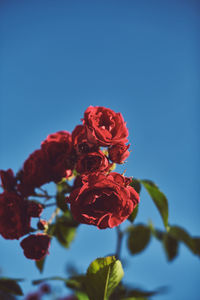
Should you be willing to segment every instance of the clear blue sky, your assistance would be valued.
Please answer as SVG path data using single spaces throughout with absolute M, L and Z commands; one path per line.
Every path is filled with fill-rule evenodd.
M 199 125 L 198 121 L 199 109 L 199 60 L 200 46 L 198 37 L 199 31 L 200 2 L 191 0 L 147 1 L 72 1 L 32 0 L 26 1 L 0 0 L 0 134 L 1 138 L 0 159 L 0 168 L 6 169 L 10 167 L 17 171 L 30 153 L 39 147 L 41 141 L 50 133 L 60 130 L 72 130 L 79 123 L 85 109 L 90 105 L 105 106 L 123 114 L 130 132 L 129 139 L 133 150 L 126 166 L 128 176 L 151 179 L 155 181 L 168 197 L 170 211 L 169 218 L 170 224 L 183 225 L 192 235 L 200 235 L 199 205 Z M 124 246 L 122 254 L 129 262 L 124 281 L 150 289 L 165 285 L 170 286 L 170 293 L 154 298 L 160 300 L 187 299 L 197 300 L 199 293 L 198 280 L 200 276 L 199 261 L 183 245 L 180 249 L 180 255 L 172 264 L 167 263 L 161 246 L 157 241 L 153 241 L 145 252 L 135 257 L 130 256 Z M 64 274 L 66 262 L 74 262 L 83 272 L 95 257 L 113 253 L 116 241 L 115 230 L 100 231 L 93 227 L 83 225 L 79 229 L 77 237 L 68 252 L 54 241 L 47 261 L 44 276 Z M 4 274 L 11 277 L 25 277 L 28 283 L 23 285 L 25 292 L 30 288 L 30 280 L 40 277 L 32 261 L 27 261 L 23 255 L 18 242 L 6 241 L 0 237 L 0 266 Z M 158 227 L 162 228 L 161 218 L 146 193 L 142 193 L 138 222 L 147 222 L 150 218 Z

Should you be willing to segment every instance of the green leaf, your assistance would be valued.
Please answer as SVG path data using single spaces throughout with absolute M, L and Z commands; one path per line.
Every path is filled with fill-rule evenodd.
M 193 239 L 195 250 L 195 252 L 194 253 L 200 256 L 200 238 L 198 237 L 197 237 L 193 238 Z
M 0 280 L 0 291 L 4 292 L 5 293 L 16 295 L 23 295 L 22 289 L 21 288 L 17 281 L 22 281 L 19 279 L 13 279 L 1 277 Z
M 137 205 L 134 209 L 130 216 L 129 215 L 128 220 L 132 223 L 133 223 L 138 213 L 138 211 L 139 205 Z
M 48 230 L 48 234 L 52 235 L 50 236 L 55 236 L 60 244 L 66 248 L 70 248 L 69 247 L 75 236 L 76 230 L 76 226 L 77 228 L 78 224 L 73 218 L 70 211 L 66 211 L 62 216 L 56 218 L 56 220 L 55 224 L 50 225 Z
M 193 240 L 187 232 L 182 228 L 178 226 L 170 226 L 169 233 L 172 236 L 179 241 L 183 242 L 193 253 L 195 250 L 195 245 Z
M 79 290 L 83 291 L 84 289 L 84 285 L 85 275 L 75 275 L 77 276 L 73 276 L 69 278 L 66 282 L 66 286 L 74 290 Z
M 78 300 L 90 300 L 86 294 L 81 292 L 76 292 L 76 297 L 77 295 Z
M 134 177 L 129 185 L 133 187 L 138 194 L 140 193 L 141 189 L 141 184 L 139 180 L 135 178 Z
M 170 261 L 174 260 L 177 255 L 178 255 L 178 251 L 179 245 L 177 240 L 170 235 L 171 234 L 166 233 L 165 235 L 164 233 L 163 244 L 168 260 Z
M 44 268 L 44 262 L 45 264 L 46 255 L 44 258 L 40 260 L 36 260 L 35 262 L 36 266 L 40 273 L 42 273 Z
M 64 212 L 68 210 L 68 206 L 67 206 L 65 194 L 62 192 L 60 192 L 56 194 L 56 203 L 59 208 Z
M 145 249 L 149 243 L 150 241 L 151 235 L 151 231 L 149 228 L 149 227 L 142 225 L 136 225 L 138 226 L 130 227 L 129 231 L 128 242 L 128 247 L 131 253 L 131 254 L 135 254 L 139 253 Z
M 142 185 L 144 186 L 151 197 L 160 213 L 161 216 L 165 227 L 167 228 L 168 224 L 168 202 L 166 197 L 152 181 L 146 180 L 141 180 Z
M 124 274 L 122 266 L 120 261 L 118 260 L 113 256 L 109 256 L 104 258 L 99 258 L 92 262 L 88 268 L 85 283 L 86 289 L 90 300 L 107 300 L 108 298 L 117 286 L 121 280 Z

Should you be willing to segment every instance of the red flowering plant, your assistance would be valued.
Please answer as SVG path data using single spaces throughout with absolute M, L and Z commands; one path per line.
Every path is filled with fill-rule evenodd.
M 169 226 L 168 221 L 168 202 L 165 196 L 151 180 L 141 180 L 115 172 L 116 164 L 123 165 L 129 156 L 128 129 L 122 115 L 108 108 L 96 106 L 91 106 L 86 109 L 81 125 L 77 125 L 71 133 L 67 131 L 60 131 L 51 134 L 41 143 L 41 147 L 33 152 L 25 161 L 21 169 L 16 175 L 11 169 L 0 171 L 2 193 L 0 195 L 0 235 L 7 240 L 20 239 L 20 245 L 26 258 L 34 260 L 38 269 L 42 272 L 45 260 L 50 251 L 51 239 L 56 238 L 61 245 L 68 248 L 75 236 L 77 227 L 81 224 L 93 225 L 101 230 L 116 227 L 118 236 L 116 253 L 112 256 L 95 259 L 88 268 L 87 273 L 63 279 L 67 286 L 73 290 L 73 294 L 62 299 L 89 299 L 94 300 L 117 299 L 135 299 L 139 297 L 143 299 L 153 295 L 157 291 L 141 291 L 126 286 L 121 280 L 124 274 L 123 268 L 120 260 L 121 252 L 121 242 L 123 237 L 127 237 L 127 244 L 129 251 L 132 255 L 139 253 L 145 249 L 149 243 L 152 235 L 163 244 L 168 260 L 172 261 L 177 255 L 178 243 L 183 242 L 196 255 L 200 255 L 199 238 L 190 236 L 183 228 L 176 226 Z M 135 224 L 140 198 L 139 194 L 142 186 L 146 189 L 158 209 L 164 224 L 164 230 L 158 230 L 151 224 Z M 0 295 L 22 294 L 22 291 L 17 281 L 6 278 L 0 278 Z M 50 182 L 55 182 L 57 193 L 51 197 L 43 186 Z M 55 207 L 49 220 L 45 220 L 42 215 L 45 208 L 50 206 Z M 42 299 L 42 295 L 46 292 L 40 288 L 38 292 L 28 295 L 26 299 Z M 122 231 L 119 225 L 127 219 L 129 223 L 128 227 Z M 38 218 L 37 228 L 32 227 L 32 218 Z M 41 283 L 44 279 L 33 282 L 36 284 Z M 10 285 L 15 285 L 15 289 L 10 289 Z M 49 202 L 54 198 L 55 202 Z

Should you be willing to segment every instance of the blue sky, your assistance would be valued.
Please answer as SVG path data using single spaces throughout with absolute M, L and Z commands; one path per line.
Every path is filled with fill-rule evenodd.
M 10 167 L 17 171 L 31 152 L 38 148 L 42 140 L 50 133 L 60 130 L 72 131 L 75 126 L 79 124 L 85 110 L 90 105 L 107 107 L 122 113 L 129 129 L 129 137 L 132 152 L 125 167 L 127 175 L 154 180 L 168 197 L 170 210 L 169 223 L 183 226 L 193 235 L 200 235 L 199 205 L 199 145 L 198 141 L 199 125 L 198 119 L 199 105 L 199 18 L 200 6 L 198 1 L 126 1 L 44 1 L 28 1 L 0 0 L 0 130 L 1 141 L 0 160 L 0 169 L 6 169 Z M 199 271 L 198 260 L 183 245 L 180 249 L 180 255 L 171 265 L 166 262 L 163 250 L 157 241 L 153 241 L 145 252 L 135 257 L 130 256 L 124 246 L 122 255 L 129 262 L 125 278 L 127 282 L 149 289 L 164 285 L 171 286 L 169 294 L 157 296 L 157 300 L 180 299 L 197 299 Z M 69 251 L 61 248 L 55 241 L 51 247 L 44 275 L 64 275 L 66 262 L 74 262 L 83 272 L 94 258 L 112 253 L 115 248 L 116 239 L 114 230 L 98 230 L 93 227 L 83 225 Z M 30 280 L 40 277 L 32 262 L 25 259 L 17 242 L 0 239 L 0 266 L 4 274 L 11 277 L 26 277 L 28 283 L 23 285 L 25 292 L 30 288 Z M 147 222 L 150 218 L 158 227 L 163 228 L 158 212 L 145 192 L 141 196 L 141 204 L 137 222 Z

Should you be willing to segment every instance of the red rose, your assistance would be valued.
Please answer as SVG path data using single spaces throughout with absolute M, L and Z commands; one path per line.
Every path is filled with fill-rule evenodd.
M 25 162 L 22 170 L 19 177 L 20 183 L 18 187 L 18 189 L 23 195 L 27 196 L 33 194 L 34 194 L 34 189 L 48 182 L 50 182 L 50 172 L 48 164 L 46 158 L 46 156 L 43 150 L 36 150 L 31 154 Z
M 97 151 L 99 152 L 95 152 L 84 154 L 78 157 L 78 162 L 77 160 L 76 168 L 77 172 L 81 173 L 89 173 L 99 171 L 103 171 L 108 169 L 109 165 L 108 159 L 107 158 L 102 151 Z
M 98 147 L 93 144 L 89 143 L 88 139 L 87 138 L 87 134 L 86 127 L 82 125 L 77 125 L 79 126 L 76 126 L 72 133 L 72 139 L 74 147 L 76 150 L 77 154 L 83 154 L 85 153 L 98 151 Z
M 25 200 L 20 196 L 14 192 L 9 192 L 5 191 L 4 193 L 0 194 L 0 234 L 6 239 L 18 239 L 22 236 L 28 233 L 30 229 L 30 222 L 31 218 L 29 214 L 28 213 L 28 206 L 29 204 L 27 200 Z
M 89 106 L 85 112 L 83 122 L 86 127 L 87 133 L 87 138 L 90 143 L 96 144 L 102 146 L 107 146 L 116 144 L 121 142 L 126 144 L 128 135 L 128 130 L 125 123 L 121 113 L 115 113 L 113 110 L 103 107 L 96 106 L 98 107 Z
M 49 175 L 52 181 L 58 182 L 59 181 L 64 177 L 66 176 L 66 170 L 71 169 L 73 169 L 75 161 L 72 144 L 72 138 L 70 133 L 66 131 L 60 131 L 55 133 L 54 133 L 47 136 L 46 140 L 43 141 L 41 145 L 42 149 L 45 153 L 46 158 L 49 169 L 50 174 Z
M 48 235 L 44 234 L 38 234 L 36 235 L 30 235 L 21 241 L 20 245 L 23 249 L 24 250 L 24 254 L 27 258 L 37 260 L 41 260 L 47 253 L 48 255 L 48 251 L 50 244 L 50 238 Z
M 114 145 L 108 149 L 109 155 L 110 160 L 113 162 L 120 164 L 124 162 L 126 158 L 130 155 L 130 152 L 128 150 L 131 144 L 127 145 L 123 143 L 119 143 L 119 144 Z
M 71 206 L 71 210 L 74 217 L 78 222 L 97 226 L 98 228 L 103 229 L 108 227 L 112 228 L 118 225 L 128 218 L 139 201 L 139 195 L 132 187 L 127 185 L 127 184 L 131 183 L 129 179 L 117 173 L 114 172 L 107 175 L 100 173 L 94 173 L 87 176 L 82 176 L 82 181 L 83 185 L 73 190 L 70 195 L 69 200 Z
M 3 189 L 9 191 L 14 191 L 15 189 L 16 183 L 16 179 L 12 170 L 13 169 L 8 169 L 7 171 L 1 170 L 0 171 L 0 175 Z

